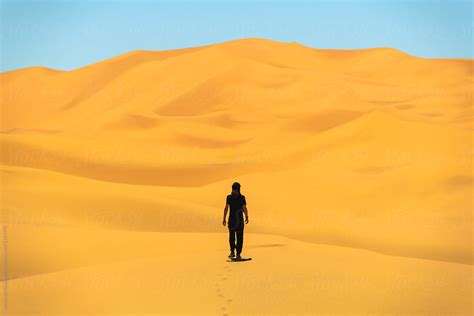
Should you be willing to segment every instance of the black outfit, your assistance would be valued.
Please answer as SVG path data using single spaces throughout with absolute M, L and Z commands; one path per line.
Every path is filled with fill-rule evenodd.
M 246 200 L 244 195 L 238 194 L 234 195 L 232 194 L 227 196 L 226 204 L 230 205 L 230 210 L 228 224 L 229 234 L 229 238 L 230 250 L 233 252 L 235 248 L 238 254 L 240 254 L 242 250 L 243 244 L 244 218 L 243 220 L 243 206 L 246 205 Z M 235 238 L 237 235 L 237 243 L 235 243 Z

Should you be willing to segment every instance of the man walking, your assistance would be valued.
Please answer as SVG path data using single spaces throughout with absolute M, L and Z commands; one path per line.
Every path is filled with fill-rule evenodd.
M 248 215 L 248 211 L 246 205 L 246 201 L 245 196 L 240 193 L 240 184 L 236 181 L 232 186 L 232 190 L 231 194 L 227 196 L 226 201 L 226 205 L 224 210 L 224 214 L 223 225 L 226 226 L 226 219 L 227 213 L 230 207 L 229 219 L 228 221 L 229 237 L 230 251 L 229 258 L 241 259 L 241 255 L 243 244 L 243 237 L 244 225 L 243 212 L 245 215 L 245 224 L 249 223 Z

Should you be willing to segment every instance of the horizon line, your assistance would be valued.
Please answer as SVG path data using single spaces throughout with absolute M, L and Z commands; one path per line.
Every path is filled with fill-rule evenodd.
M 55 68 L 43 65 L 37 65 L 27 66 L 9 70 L 0 71 L 0 74 L 4 74 L 19 71 L 35 68 L 42 68 L 42 69 L 60 72 L 70 72 L 97 64 L 110 59 L 117 58 L 117 57 L 135 52 L 160 52 L 187 49 L 208 47 L 230 43 L 234 42 L 256 40 L 260 41 L 284 44 L 294 44 L 306 47 L 310 49 L 330 51 L 356 51 L 376 49 L 388 49 L 396 51 L 414 58 L 430 60 L 455 60 L 474 61 L 474 58 L 456 57 L 421 57 L 413 55 L 397 48 L 384 46 L 376 47 L 354 48 L 319 48 L 306 45 L 296 41 L 282 41 L 259 37 L 243 37 L 245 38 L 240 38 L 223 41 L 205 45 L 179 47 L 170 49 L 159 49 L 155 50 L 145 49 L 134 49 L 103 59 L 98 60 L 81 66 L 69 69 L 63 69 Z

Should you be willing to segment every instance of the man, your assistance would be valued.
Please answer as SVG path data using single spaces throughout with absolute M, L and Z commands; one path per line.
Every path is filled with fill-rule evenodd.
M 248 215 L 248 211 L 246 205 L 246 201 L 245 196 L 240 193 L 240 184 L 236 181 L 232 186 L 232 193 L 226 197 L 226 205 L 224 210 L 224 214 L 223 225 L 226 226 L 226 218 L 228 210 L 230 209 L 228 224 L 229 234 L 230 253 L 228 257 L 233 258 L 240 260 L 241 258 L 241 253 L 243 245 L 243 232 L 244 228 L 243 213 L 245 213 L 245 224 L 249 223 Z M 236 249 L 237 255 L 234 254 Z M 237 236 L 237 244 L 235 240 Z

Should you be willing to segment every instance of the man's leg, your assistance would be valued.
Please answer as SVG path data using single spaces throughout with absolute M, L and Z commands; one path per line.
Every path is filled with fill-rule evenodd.
M 236 230 L 237 236 L 237 244 L 236 246 L 237 254 L 238 256 L 241 252 L 243 247 L 243 237 L 244 225 L 243 225 Z
M 230 248 L 231 252 L 234 252 L 235 248 L 235 235 L 236 231 L 234 230 L 229 229 L 229 240 Z

